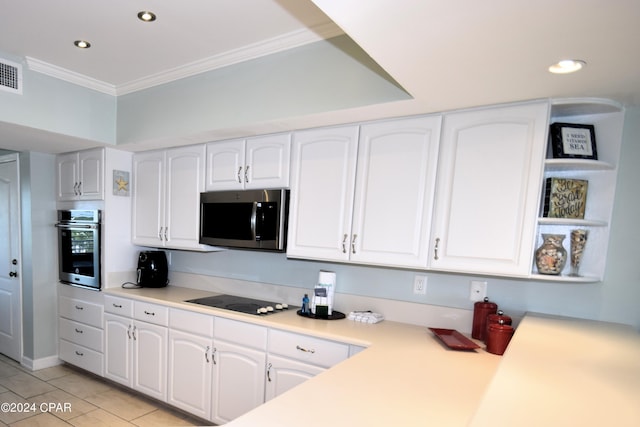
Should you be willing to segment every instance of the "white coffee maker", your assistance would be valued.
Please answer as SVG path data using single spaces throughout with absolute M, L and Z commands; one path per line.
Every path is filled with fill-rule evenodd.
M 336 273 L 334 272 L 321 270 L 319 274 L 318 284 L 314 288 L 311 304 L 311 312 L 317 317 L 327 317 L 332 315 L 333 311 L 333 301 L 336 282 Z

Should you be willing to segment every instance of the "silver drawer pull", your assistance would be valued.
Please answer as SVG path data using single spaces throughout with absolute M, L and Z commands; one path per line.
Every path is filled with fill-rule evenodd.
M 83 333 L 83 330 L 78 330 L 80 329 L 75 328 L 75 332 L 81 334 Z
M 78 310 L 83 310 L 84 308 L 84 307 L 76 305 L 75 304 L 75 308 Z
M 155 313 L 153 312 L 149 312 L 145 310 L 144 313 L 144 314 L 148 315 L 155 316 Z
M 113 307 L 118 308 L 122 308 L 122 305 L 117 304 L 113 303 L 112 302 Z
M 84 355 L 83 353 L 76 350 L 75 353 L 77 356 L 84 356 Z
M 297 345 L 296 348 L 297 350 L 308 353 L 315 353 L 315 350 L 313 349 L 308 349 L 301 347 Z

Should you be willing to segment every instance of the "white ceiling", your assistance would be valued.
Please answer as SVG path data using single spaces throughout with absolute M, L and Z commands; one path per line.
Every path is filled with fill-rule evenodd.
M 349 117 L 363 119 L 383 116 L 430 112 L 527 99 L 570 96 L 612 98 L 628 105 L 640 105 L 640 0 L 348 0 L 248 0 L 0 0 L 0 51 L 73 72 L 123 93 L 190 67 L 220 66 L 224 61 L 234 61 L 336 35 L 343 30 L 413 96 L 414 100 L 361 108 L 350 112 Z M 585 69 L 573 75 L 553 75 L 547 72 L 548 65 L 563 58 L 581 59 L 588 63 Z M 154 23 L 142 23 L 136 18 L 137 12 L 148 9 L 159 15 Z M 318 116 L 315 121 L 339 122 L 344 113 L 329 112 Z M 92 43 L 91 49 L 81 51 L 72 45 L 75 39 L 86 39 Z

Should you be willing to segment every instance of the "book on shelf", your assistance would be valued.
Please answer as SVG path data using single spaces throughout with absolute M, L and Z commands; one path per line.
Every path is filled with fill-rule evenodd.
M 584 219 L 588 186 L 588 180 L 583 180 L 551 177 L 546 179 L 544 200 L 543 217 L 554 218 L 561 218 Z

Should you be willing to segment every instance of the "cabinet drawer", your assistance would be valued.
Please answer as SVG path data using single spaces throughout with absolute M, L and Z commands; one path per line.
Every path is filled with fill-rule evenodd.
M 126 317 L 133 317 L 133 300 L 107 295 L 105 295 L 104 300 L 104 308 L 105 312 L 111 313 L 119 315 Z
M 273 329 L 269 331 L 269 344 L 268 349 L 269 353 L 278 354 L 287 357 L 303 361 L 325 367 L 330 367 L 349 357 L 349 345 L 345 344 L 293 333 Z
M 214 337 L 220 339 L 253 348 L 262 350 L 266 350 L 267 346 L 267 328 L 260 326 L 243 322 L 217 317 L 215 320 Z
M 172 329 L 176 329 L 195 334 L 211 338 L 213 337 L 214 324 L 214 320 L 213 316 L 179 309 L 170 309 L 169 314 L 169 327 Z
M 99 328 L 102 328 L 103 316 L 103 308 L 101 305 L 90 303 L 80 300 L 61 296 L 59 299 L 59 315 L 68 319 L 76 321 Z
M 71 364 L 96 374 L 100 376 L 104 376 L 103 365 L 103 354 L 85 347 L 62 339 L 59 342 L 59 358 Z
M 135 319 L 163 326 L 168 326 L 168 307 L 160 305 L 138 301 L 134 301 L 134 317 Z
M 99 352 L 103 352 L 103 330 L 82 323 L 69 320 L 64 318 L 59 318 L 59 338 L 84 346 Z

